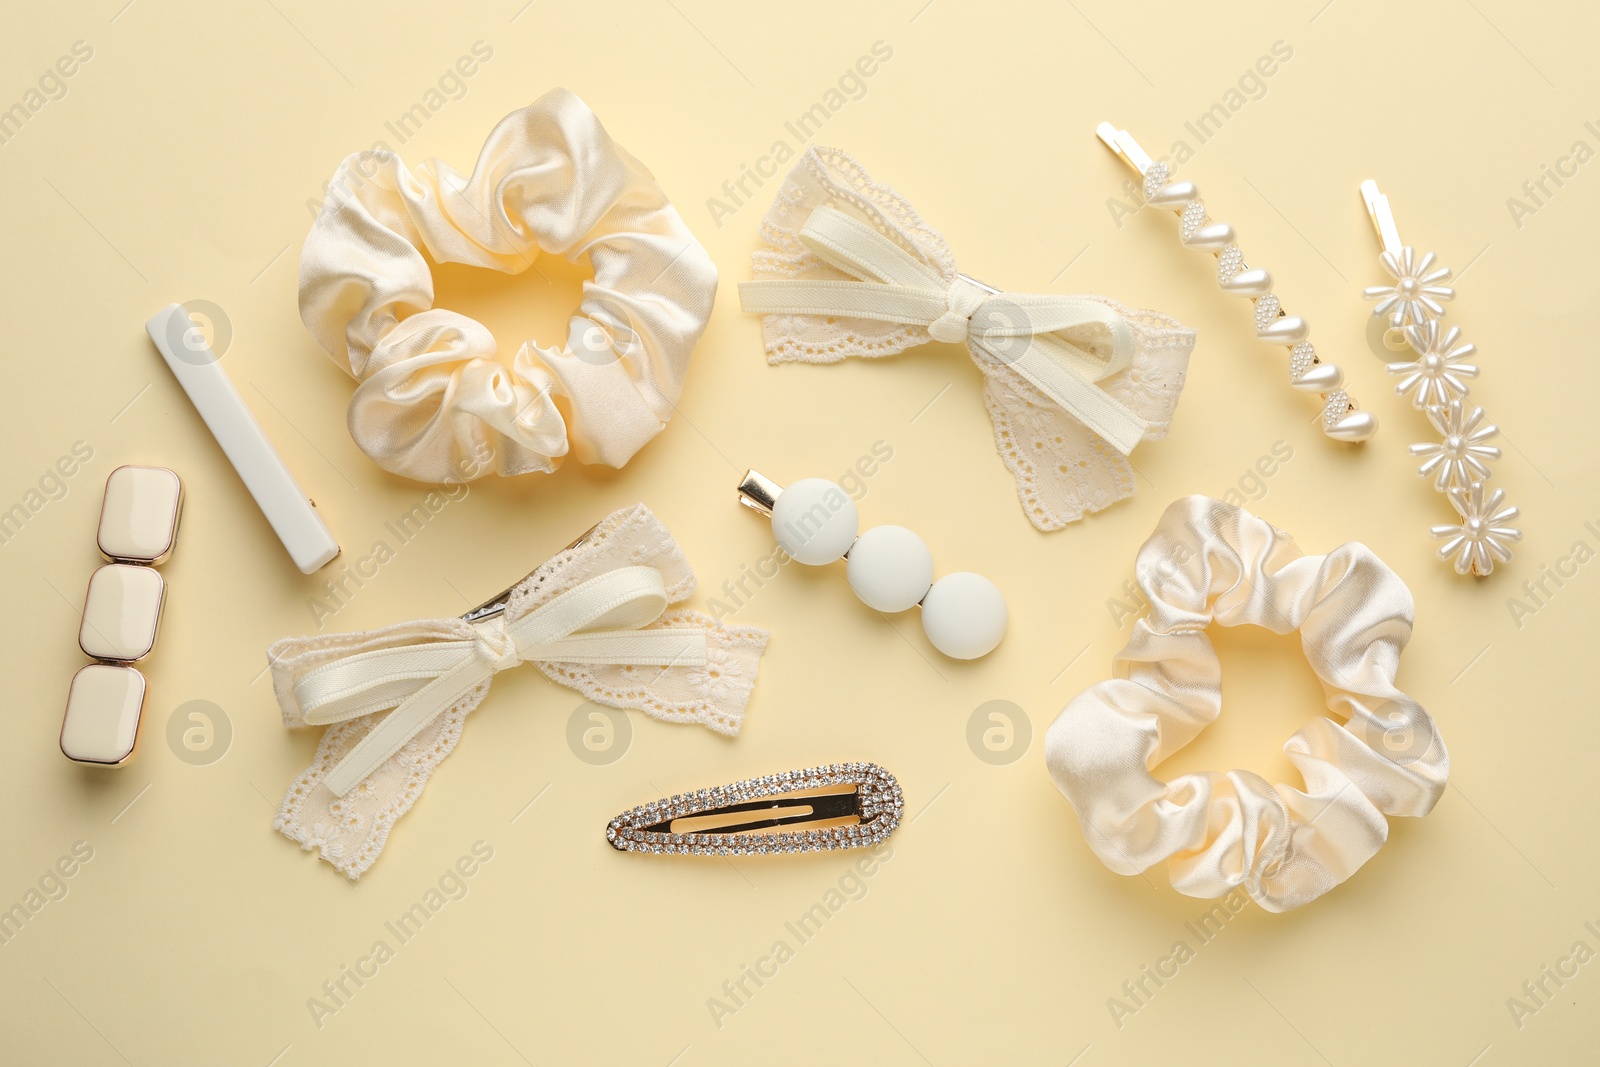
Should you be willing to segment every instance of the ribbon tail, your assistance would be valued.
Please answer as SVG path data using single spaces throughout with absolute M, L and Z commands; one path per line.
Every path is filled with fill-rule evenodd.
M 473 688 L 492 676 L 492 668 L 477 656 L 470 656 L 460 664 L 422 688 L 374 726 L 327 775 L 323 783 L 337 796 L 342 797 L 380 767 L 428 724 Z
M 1148 432 L 1148 424 L 1130 409 L 1053 356 L 1035 339 L 1018 357 L 1009 359 L 975 340 L 991 360 L 1009 368 L 1038 389 L 1052 402 L 1070 414 L 1124 456 L 1130 454 Z
M 704 667 L 707 661 L 708 632 L 703 628 L 671 627 L 626 631 L 608 631 L 573 634 L 559 640 L 521 649 L 521 653 L 526 659 L 538 661 L 617 666 Z
M 829 279 L 764 279 L 739 283 L 739 292 L 742 311 L 759 314 L 831 316 L 925 326 L 946 311 L 946 299 L 943 291 L 908 285 Z

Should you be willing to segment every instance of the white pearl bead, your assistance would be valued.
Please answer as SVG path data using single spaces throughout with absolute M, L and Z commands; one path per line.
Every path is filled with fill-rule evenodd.
M 1309 335 L 1309 325 L 1302 317 L 1289 315 L 1275 319 L 1256 332 L 1261 340 L 1290 347 L 1305 342 Z
M 860 600 L 877 611 L 891 613 L 905 611 L 923 599 L 933 580 L 933 561 L 931 553 L 922 539 L 911 530 L 895 525 L 873 527 L 861 534 L 849 551 L 847 562 L 847 579 Z
M 1378 421 L 1372 413 L 1365 411 L 1350 411 L 1330 428 L 1325 428 L 1326 435 L 1338 440 L 1356 443 L 1363 442 L 1374 436 L 1378 428 Z
M 1344 381 L 1343 372 L 1336 364 L 1322 363 L 1310 367 L 1299 377 L 1292 380 L 1291 384 L 1294 388 L 1310 392 L 1323 393 L 1331 392 L 1340 388 Z
M 1214 222 L 1197 228 L 1188 238 L 1180 238 L 1184 246 L 1198 250 L 1220 252 L 1229 245 L 1234 243 L 1235 235 L 1233 227 L 1226 222 Z
M 1219 281 L 1219 286 L 1224 292 L 1244 297 L 1259 298 L 1271 291 L 1273 280 L 1269 272 L 1263 269 L 1250 268 L 1241 270 L 1229 278 Z
M 1195 183 L 1188 181 L 1175 181 L 1167 184 L 1147 197 L 1147 203 L 1154 207 L 1165 207 L 1179 209 L 1198 198 L 1199 192 Z
M 806 565 L 823 565 L 841 559 L 850 548 L 858 528 L 858 514 L 855 504 L 840 486 L 826 479 L 810 478 L 795 482 L 781 492 L 774 504 L 771 518 L 774 535 L 780 547 L 793 559 Z
M 996 647 L 1007 631 L 1008 613 L 1004 598 L 999 589 L 989 579 L 971 572 L 956 572 L 942 578 L 929 589 L 923 601 L 922 624 L 928 639 L 943 654 L 955 659 L 974 659 L 984 656 Z

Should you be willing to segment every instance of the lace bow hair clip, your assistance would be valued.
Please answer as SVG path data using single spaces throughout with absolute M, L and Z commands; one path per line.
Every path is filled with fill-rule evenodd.
M 724 625 L 699 612 L 670 608 L 694 591 L 695 577 L 671 535 L 647 507 L 638 505 L 615 512 L 508 590 L 456 618 L 419 620 L 368 632 L 283 639 L 267 652 L 286 727 L 327 725 L 312 764 L 288 788 L 274 827 L 354 880 L 377 859 L 395 822 L 415 803 L 433 770 L 457 745 L 466 716 L 484 700 L 494 674 L 530 661 L 551 680 L 601 704 L 639 710 L 667 722 L 693 722 L 730 736 L 738 733 L 768 636 L 763 629 Z
M 859 163 L 840 149 L 808 148 L 787 176 L 759 229 L 763 246 L 753 254 L 755 280 L 740 284 L 741 307 L 760 316 L 768 361 L 830 363 L 849 357 L 884 357 L 933 341 L 964 343 L 985 378 L 984 394 L 1001 456 L 1015 477 L 1024 511 L 1038 529 L 1051 531 L 1133 495 L 1137 481 L 1127 456 L 1141 441 L 1165 436 L 1179 398 L 1196 333 L 1164 315 L 1131 309 L 1103 296 L 1028 295 L 1003 292 L 959 272 L 946 241 L 894 190 L 874 182 Z

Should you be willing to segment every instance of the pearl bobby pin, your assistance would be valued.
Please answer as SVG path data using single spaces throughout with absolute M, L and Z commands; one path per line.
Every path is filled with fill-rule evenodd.
M 1364 296 L 1375 301 L 1373 316 L 1389 318 L 1384 344 L 1396 352 L 1411 348 L 1414 359 L 1389 363 L 1388 372 L 1401 378 L 1395 390 L 1426 415 L 1440 440 L 1410 445 L 1409 452 L 1422 460 L 1417 473 L 1448 497 L 1460 521 L 1431 527 L 1432 536 L 1444 542 L 1437 551 L 1439 558 L 1452 563 L 1457 573 L 1483 577 L 1511 558 L 1509 543 L 1521 539 L 1521 531 L 1509 524 L 1519 516 L 1519 508 L 1505 505 L 1505 490 L 1485 487 L 1492 473 L 1487 461 L 1501 459 L 1501 450 L 1488 442 L 1498 435 L 1498 427 L 1486 421 L 1482 407 L 1467 404 L 1469 388 L 1464 379 L 1477 377 L 1480 369 L 1469 361 L 1476 351 L 1475 344 L 1462 344 L 1458 327 L 1441 330 L 1439 321 L 1446 312 L 1442 302 L 1454 299 L 1454 290 L 1443 284 L 1452 276 L 1449 268 L 1438 266 L 1433 252 L 1421 254 L 1401 242 L 1387 195 L 1370 179 L 1361 183 L 1360 192 L 1382 247 L 1380 262 L 1392 280 L 1390 285 L 1366 287 Z
M 1171 181 L 1167 163 L 1153 160 L 1127 132 L 1104 122 L 1097 127 L 1097 136 L 1124 162 L 1143 177 L 1145 201 L 1153 206 L 1167 208 L 1180 214 L 1180 241 L 1187 247 L 1213 253 L 1218 257 L 1217 281 L 1221 291 L 1254 300 L 1256 336 L 1261 340 L 1290 348 L 1290 383 L 1293 388 L 1320 395 L 1323 405 L 1321 424 L 1326 436 L 1345 442 L 1362 442 L 1375 435 L 1379 423 L 1373 414 L 1360 410 L 1344 389 L 1344 373 L 1337 365 L 1322 360 L 1308 340 L 1309 326 L 1303 318 L 1284 313 L 1279 298 L 1272 292 L 1273 278 L 1267 270 L 1248 267 L 1236 242 L 1232 225 L 1210 219 L 1195 183 L 1188 181 Z
M 820 478 L 801 479 L 786 488 L 751 469 L 737 487 L 740 503 L 771 518 L 773 533 L 781 549 L 793 560 L 813 567 L 847 559 L 847 579 L 860 600 L 876 611 L 891 614 L 921 606 L 923 630 L 938 652 L 955 659 L 978 659 L 992 651 L 1004 636 L 1009 619 L 1005 599 L 993 582 L 974 572 L 954 572 L 935 581 L 932 554 L 921 538 L 911 530 L 893 525 L 875 526 L 858 535 L 859 517 L 854 501 L 839 484 Z

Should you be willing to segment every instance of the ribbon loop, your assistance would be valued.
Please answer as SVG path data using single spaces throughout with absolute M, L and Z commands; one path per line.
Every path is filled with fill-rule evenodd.
M 837 209 L 825 205 L 814 210 L 797 237 L 811 253 L 855 281 L 807 279 L 746 281 L 740 284 L 741 307 L 754 313 L 836 316 L 920 325 L 937 341 L 967 344 L 973 357 L 1009 368 L 1121 453 L 1128 455 L 1150 429 L 1143 419 L 1095 383 L 1130 366 L 1135 341 L 1127 322 L 1104 304 L 1073 296 L 1017 295 L 989 291 L 958 275 L 952 283 L 871 226 Z M 1084 349 L 1064 332 L 1087 326 L 1105 326 L 1111 337 L 1110 357 Z
M 707 633 L 699 628 L 643 629 L 658 619 L 669 603 L 661 572 L 648 566 L 625 566 L 592 577 L 511 622 L 503 615 L 473 623 L 471 639 L 429 642 L 367 652 L 332 661 L 306 674 L 294 687 L 308 724 L 343 721 L 391 707 L 395 710 L 378 722 L 326 777 L 325 785 L 341 797 L 370 775 L 434 719 L 499 672 L 528 661 L 694 667 L 707 663 Z
M 505 626 L 503 617 L 495 617 L 473 624 L 477 634 L 474 640 L 473 651 L 495 673 L 520 664 L 520 659 L 514 639 Z
M 928 325 L 928 333 L 936 340 L 948 343 L 963 343 L 967 341 L 973 316 L 987 300 L 987 293 L 959 276 L 946 292 L 947 311 Z

